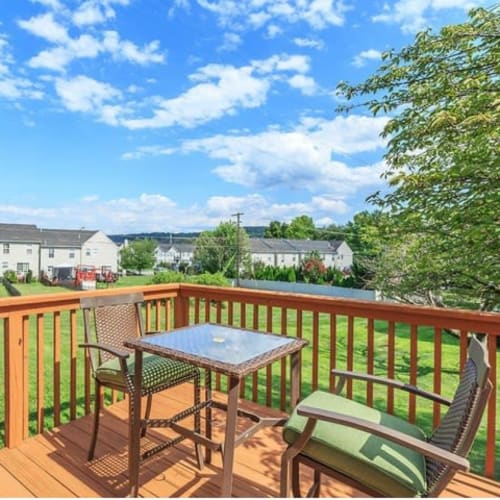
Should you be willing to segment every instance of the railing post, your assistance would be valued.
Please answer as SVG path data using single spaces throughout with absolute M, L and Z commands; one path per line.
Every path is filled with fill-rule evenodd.
M 178 294 L 175 298 L 174 313 L 174 324 L 175 328 L 181 328 L 179 327 L 187 326 L 189 322 L 188 318 L 189 312 L 189 304 L 188 302 L 189 298 L 183 296 L 179 289 Z
M 25 376 L 24 363 L 23 318 L 22 314 L 11 314 L 6 321 L 5 362 L 5 439 L 7 448 L 13 448 L 19 445 L 23 441 L 24 435 L 24 423 L 27 410 L 25 407 L 26 398 L 24 393 L 26 389 L 24 381 Z

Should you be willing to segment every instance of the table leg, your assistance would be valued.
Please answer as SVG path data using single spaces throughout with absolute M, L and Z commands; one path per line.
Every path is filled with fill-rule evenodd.
M 211 370 L 205 370 L 205 401 L 210 402 L 212 399 L 212 374 Z M 212 439 L 212 412 L 211 403 L 206 408 L 205 434 L 208 439 Z M 211 449 L 207 447 L 206 452 L 205 463 L 210 464 L 211 463 L 212 455 Z
M 129 478 L 130 496 L 137 497 L 139 492 L 139 475 L 140 453 L 140 435 L 141 413 L 142 372 L 143 354 L 141 350 L 135 350 L 135 357 L 134 390 L 129 396 L 129 454 L 128 458 L 129 468 Z
M 223 456 L 223 478 L 221 492 L 221 496 L 227 498 L 231 497 L 233 474 L 233 467 L 235 446 L 237 415 L 240 380 L 238 377 L 229 377 L 228 403 Z
M 290 366 L 291 370 L 290 377 L 290 394 L 291 398 L 290 401 L 291 411 L 299 403 L 300 399 L 300 385 L 299 381 L 300 359 L 299 352 L 296 352 L 291 355 L 291 362 Z

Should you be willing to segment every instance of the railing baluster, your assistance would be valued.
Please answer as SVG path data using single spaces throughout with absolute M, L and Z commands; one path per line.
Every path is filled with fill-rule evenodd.
M 369 318 L 367 322 L 367 373 L 373 376 L 374 372 L 374 358 L 375 354 L 374 329 L 374 322 L 373 318 Z M 366 387 L 366 394 L 367 402 L 368 406 L 373 407 L 374 400 L 373 397 L 373 382 L 367 382 Z
M 165 330 L 167 331 L 171 330 L 172 326 L 172 299 L 166 297 L 165 302 Z
M 387 374 L 388 378 L 393 379 L 395 378 L 395 324 L 393 321 L 389 321 L 388 328 L 388 349 Z M 392 387 L 388 387 L 387 392 L 387 412 L 391 414 L 394 412 L 394 390 Z
M 36 364 L 37 362 L 37 379 L 36 383 L 37 391 L 37 432 L 41 434 L 44 430 L 44 355 L 44 315 L 40 313 L 36 317 L 36 327 L 37 349 Z
M 266 406 L 272 406 L 272 365 L 268 365 L 266 368 Z M 272 306 L 268 305 L 266 309 L 266 329 L 270 334 L 273 330 L 273 310 Z
M 312 390 L 314 391 L 318 389 L 319 383 L 319 313 L 316 311 L 314 311 L 312 317 L 312 347 L 313 351 L 312 356 Z
M 200 322 L 200 298 L 198 297 L 195 298 L 194 307 L 194 322 L 195 324 L 199 324 Z
M 331 312 L 330 317 L 330 362 L 329 369 L 330 367 L 329 384 L 329 388 L 330 392 L 335 392 L 335 376 L 330 372 L 337 367 L 337 318 L 335 314 Z
M 23 336 L 23 362 L 24 368 L 23 385 L 24 405 L 25 409 L 23 421 L 23 439 L 27 439 L 29 432 L 29 360 L 29 316 L 24 316 L 22 324 L 23 330 L 22 334 Z
M 412 323 L 410 331 L 410 365 L 409 384 L 416 386 L 417 384 L 418 356 L 418 326 Z M 414 424 L 416 420 L 416 395 L 412 393 L 409 393 L 409 421 Z
M 258 400 L 258 371 L 255 371 L 252 375 L 252 401 L 257 402 Z M 259 308 L 258 304 L 253 304 L 253 330 L 259 330 Z
M 240 327 L 242 328 L 246 328 L 246 303 L 242 302 L 240 302 Z M 243 377 L 240 382 L 240 398 L 245 398 L 246 388 L 246 377 Z
M 297 308 L 296 315 L 296 335 L 299 339 L 303 338 L 303 311 L 301 308 Z M 301 350 L 299 353 L 299 364 L 300 368 L 299 375 L 299 395 L 302 400 L 302 380 L 303 376 L 302 363 L 303 354 Z
M 60 426 L 61 396 L 60 388 L 61 378 L 61 361 L 60 357 L 61 349 L 61 340 L 60 311 L 53 312 L 53 385 L 54 403 L 53 407 L 54 417 L 54 426 Z
M 287 378 L 286 374 L 287 360 L 286 358 L 282 358 L 281 362 L 280 385 L 280 408 L 282 411 L 286 411 L 287 388 Z M 281 334 L 287 336 L 287 309 L 283 307 L 281 310 Z
M 354 368 L 354 337 L 353 318 L 350 316 L 348 316 L 347 321 L 347 351 L 346 355 L 347 359 L 347 370 L 351 372 Z M 348 379 L 346 386 L 346 394 L 349 399 L 352 399 L 353 393 L 353 384 L 351 379 Z
M 442 359 L 441 350 L 442 332 L 441 328 L 435 328 L 434 339 L 434 382 L 433 391 L 438 394 L 441 394 L 441 381 Z M 439 424 L 441 407 L 440 404 L 435 402 L 433 405 L 433 427 L 435 427 Z
M 76 417 L 77 389 L 77 331 L 76 310 L 70 310 L 70 419 L 74 420 Z
M 493 478 L 495 473 L 495 443 L 498 443 L 498 437 L 496 429 L 497 409 L 497 400 L 498 396 L 497 391 L 498 386 L 497 375 L 497 341 L 498 337 L 488 336 L 486 341 L 488 349 L 489 361 L 491 369 L 490 374 L 490 379 L 493 385 L 493 389 L 488 403 L 487 414 L 486 443 L 491 443 L 490 446 L 486 446 L 485 475 L 490 478 Z

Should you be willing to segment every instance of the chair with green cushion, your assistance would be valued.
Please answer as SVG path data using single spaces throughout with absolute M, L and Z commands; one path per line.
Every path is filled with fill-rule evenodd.
M 316 391 L 304 399 L 294 410 L 283 430 L 283 436 L 288 446 L 282 457 L 281 478 L 281 497 L 289 496 L 290 482 L 295 497 L 300 496 L 300 465 L 306 465 L 314 469 L 314 480 L 307 496 L 319 496 L 321 475 L 325 474 L 372 496 L 393 497 L 438 496 L 458 470 L 467 471 L 469 467 L 467 457 L 473 442 L 493 386 L 488 378 L 490 368 L 484 344 L 473 336 L 470 341 L 468 356 L 454 398 L 450 401 L 440 396 L 400 382 L 370 375 L 338 370 L 331 371 L 341 379 L 336 394 L 320 391 Z M 343 397 L 339 394 L 347 378 L 380 383 L 410 392 L 448 406 L 448 411 L 429 437 L 417 426 L 397 417 Z
M 95 406 L 94 423 L 88 459 L 93 460 L 98 434 L 102 386 L 132 394 L 134 389 L 134 352 L 124 347 L 124 341 L 136 339 L 144 335 L 144 329 L 141 308 L 144 298 L 142 293 L 132 293 L 119 295 L 82 298 L 80 302 L 83 312 L 86 343 L 79 345 L 89 350 L 92 371 L 95 381 Z M 193 406 L 170 419 L 174 423 L 189 415 L 194 415 L 194 431 L 200 432 L 200 370 L 194 366 L 173 360 L 145 353 L 143 359 L 142 396 L 147 396 L 145 419 L 147 423 L 150 415 L 153 394 L 188 381 L 193 381 L 194 393 Z M 183 436 L 177 436 L 158 446 L 169 447 L 182 440 Z M 196 445 L 196 451 L 199 467 L 204 466 L 200 446 Z M 130 397 L 129 411 L 133 412 L 132 403 L 134 398 Z M 142 428 L 142 436 L 144 436 L 146 429 Z

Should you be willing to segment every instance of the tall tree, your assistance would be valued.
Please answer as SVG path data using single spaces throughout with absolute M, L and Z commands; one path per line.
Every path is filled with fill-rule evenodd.
M 285 233 L 285 237 L 291 239 L 314 239 L 316 231 L 316 229 L 312 218 L 306 215 L 302 215 L 294 218 L 290 223 L 286 229 Z
M 398 52 L 390 51 L 383 54 L 383 63 L 376 73 L 359 85 L 339 84 L 339 92 L 350 101 L 342 110 L 349 110 L 356 106 L 366 106 L 375 115 L 382 112 L 389 113 L 391 117 L 382 134 L 388 141 L 385 176 L 391 189 L 385 193 L 377 192 L 369 199 L 390 215 L 391 223 L 384 226 L 386 243 L 391 249 L 377 273 L 381 283 L 388 287 L 392 294 L 410 300 L 416 295 L 430 298 L 430 302 L 445 305 L 472 300 L 484 310 L 498 307 L 500 300 L 498 247 L 500 239 L 500 166 L 499 158 L 500 130 L 499 64 L 500 58 L 500 8 L 498 4 L 490 9 L 472 9 L 466 23 L 444 27 L 437 35 L 428 30 L 417 34 L 413 44 Z
M 244 268 L 248 268 L 249 250 L 249 238 L 244 228 L 240 227 L 238 237 L 238 226 L 233 222 L 222 222 L 212 231 L 205 231 L 200 234 L 196 240 L 194 258 L 203 271 L 212 273 L 221 272 L 228 278 L 232 278 L 236 277 L 236 259 L 239 244 L 241 263 Z
M 144 270 L 153 268 L 156 260 L 154 254 L 157 244 L 154 240 L 147 238 L 145 239 L 139 239 L 133 240 L 120 250 L 120 260 L 122 268 L 132 270 L 137 270 L 140 274 Z
M 286 230 L 288 226 L 285 222 L 280 222 L 274 219 L 265 230 L 264 235 L 265 238 L 286 238 Z

